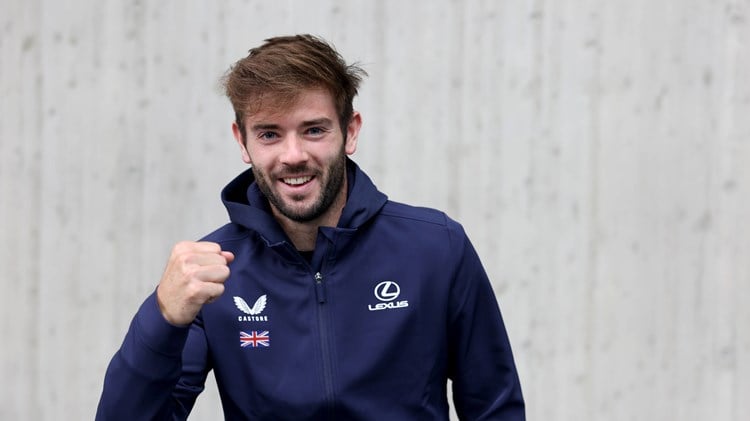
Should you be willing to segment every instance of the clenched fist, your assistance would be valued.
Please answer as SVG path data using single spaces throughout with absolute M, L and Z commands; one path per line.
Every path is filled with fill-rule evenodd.
M 230 275 L 228 264 L 235 259 L 231 252 L 221 250 L 220 244 L 209 242 L 185 242 L 177 243 L 173 248 L 166 268 L 157 289 L 157 299 L 162 313 L 166 320 L 172 324 L 182 326 L 190 325 L 204 304 L 211 302 L 220 296 L 224 291 L 224 282 Z

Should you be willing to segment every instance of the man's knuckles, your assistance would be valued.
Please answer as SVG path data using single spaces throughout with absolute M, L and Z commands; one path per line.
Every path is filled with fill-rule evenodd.
M 185 268 L 183 272 L 186 278 L 199 282 L 222 282 L 228 278 L 230 274 L 230 270 L 228 266 L 219 264 L 217 265 L 209 265 L 203 266 L 191 265 Z
M 173 255 L 183 254 L 200 253 L 205 253 L 220 254 L 222 250 L 221 251 L 221 247 L 218 243 L 202 241 L 204 242 L 181 241 L 174 245 L 172 252 Z
M 171 266 L 187 274 L 198 272 L 207 267 L 224 267 L 228 269 L 228 265 L 226 257 L 218 254 L 205 254 L 185 253 L 173 257 Z

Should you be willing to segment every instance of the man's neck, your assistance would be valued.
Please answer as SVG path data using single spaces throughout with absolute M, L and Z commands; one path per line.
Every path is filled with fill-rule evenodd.
M 283 216 L 277 216 L 276 218 L 280 225 L 291 241 L 297 250 L 304 251 L 309 251 L 314 249 L 319 225 L 314 225 L 310 222 L 306 223 L 302 223 L 291 220 Z

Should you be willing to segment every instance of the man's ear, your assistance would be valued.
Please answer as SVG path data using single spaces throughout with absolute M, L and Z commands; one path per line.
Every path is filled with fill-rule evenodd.
M 232 131 L 235 139 L 240 147 L 243 162 L 252 165 L 252 161 L 248 152 L 247 149 L 245 140 L 239 127 L 235 120 L 232 124 Z
M 351 120 L 347 126 L 347 130 L 345 144 L 345 151 L 347 155 L 352 155 L 356 151 L 358 136 L 362 123 L 362 119 L 360 113 L 354 110 Z

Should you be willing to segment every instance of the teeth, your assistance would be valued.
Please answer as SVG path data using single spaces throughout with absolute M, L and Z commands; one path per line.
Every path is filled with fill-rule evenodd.
M 305 183 L 309 181 L 313 177 L 307 176 L 306 177 L 286 178 L 283 179 L 284 183 L 291 185 L 300 185 Z

